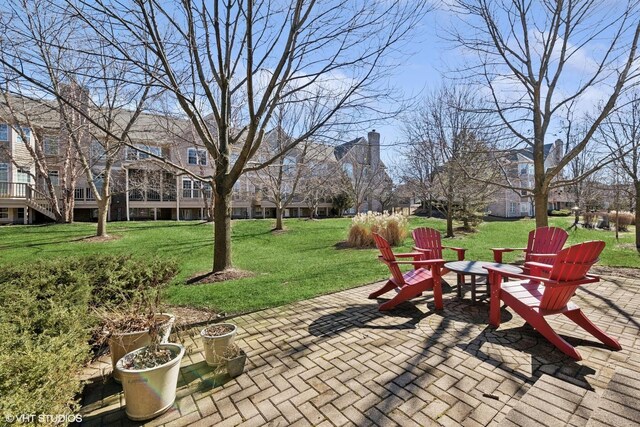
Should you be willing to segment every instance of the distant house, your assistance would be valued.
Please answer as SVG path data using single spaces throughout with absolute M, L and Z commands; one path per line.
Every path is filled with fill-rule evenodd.
M 533 193 L 529 190 L 516 191 L 511 189 L 501 188 L 496 193 L 488 207 L 489 215 L 508 218 L 527 217 L 535 216 Z M 506 161 L 505 169 L 507 174 L 506 179 L 512 186 L 534 189 L 534 171 L 533 154 L 530 148 L 509 151 L 505 157 Z M 568 190 L 561 188 L 552 190 L 549 195 L 548 210 L 572 209 L 575 201 Z M 553 167 L 558 164 L 563 155 L 563 141 L 558 139 L 553 143 L 544 145 L 545 169 Z
M 337 146 L 334 151 L 336 159 L 340 164 L 347 180 L 344 186 L 355 204 L 348 213 L 354 213 L 370 211 L 381 211 L 383 207 L 379 197 L 383 189 L 392 183 L 385 166 L 380 157 L 380 134 L 374 130 L 367 133 L 367 138 L 359 137 Z

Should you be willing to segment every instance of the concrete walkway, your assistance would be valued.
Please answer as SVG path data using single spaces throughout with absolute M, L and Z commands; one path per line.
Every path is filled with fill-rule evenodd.
M 233 320 L 239 327 L 237 341 L 249 354 L 245 373 L 236 379 L 213 372 L 204 362 L 202 346 L 196 330 L 181 334 L 188 351 L 182 366 L 176 407 L 147 425 L 253 426 L 412 425 L 496 425 L 502 422 L 528 391 L 544 375 L 555 381 L 548 389 L 567 383 L 567 400 L 575 400 L 577 395 L 598 397 L 603 395 L 617 368 L 634 371 L 640 378 L 640 280 L 631 277 L 609 275 L 600 283 L 583 287 L 573 299 L 595 323 L 620 340 L 623 351 L 612 352 L 562 317 L 551 317 L 550 323 L 581 352 L 584 360 L 578 363 L 563 355 L 510 310 L 503 309 L 501 327 L 496 330 L 488 327 L 488 306 L 486 302 L 471 304 L 468 291 L 463 301 L 456 300 L 454 290 L 446 287 L 444 311 L 435 313 L 430 293 L 388 313 L 378 313 L 376 301 L 367 300 L 365 296 L 380 285 L 370 285 L 240 317 Z M 109 380 L 86 386 L 82 412 L 85 425 L 131 425 L 124 413 L 124 399 L 120 386 Z M 550 405 L 566 411 L 567 406 L 581 413 L 566 419 L 554 418 L 552 410 L 547 423 L 585 425 L 597 404 L 565 406 L 560 392 Z M 454 277 L 447 276 L 449 284 L 455 282 Z

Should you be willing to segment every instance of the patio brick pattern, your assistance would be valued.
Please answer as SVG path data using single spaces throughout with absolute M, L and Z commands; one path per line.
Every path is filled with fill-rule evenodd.
M 154 426 L 262 426 L 421 425 L 468 426 L 510 424 L 505 417 L 520 402 L 532 385 L 543 378 L 538 387 L 551 390 L 559 384 L 567 384 L 567 393 L 558 392 L 552 404 L 566 411 L 573 425 L 585 425 L 604 393 L 618 366 L 626 369 L 619 382 L 629 378 L 630 372 L 640 377 L 640 281 L 631 276 L 608 274 L 601 283 L 582 287 L 573 299 L 595 323 L 619 339 L 624 349 L 618 352 L 609 350 L 559 315 L 548 318 L 553 327 L 579 348 L 584 360 L 578 363 L 561 353 L 508 309 L 502 310 L 502 324 L 498 330 L 488 327 L 488 303 L 472 304 L 468 297 L 460 302 L 451 288 L 445 287 L 444 311 L 435 312 L 430 292 L 387 313 L 377 312 L 377 301 L 366 300 L 366 296 L 381 284 L 370 285 L 237 317 L 233 321 L 240 328 L 236 341 L 248 352 L 248 361 L 244 374 L 234 380 L 206 366 L 197 329 L 180 334 L 189 351 L 183 360 L 176 404 L 169 412 L 146 424 Z M 124 398 L 119 385 L 108 380 L 86 386 L 82 412 L 85 425 L 133 425 L 124 414 Z M 580 402 L 586 395 L 593 399 L 585 405 Z M 456 277 L 448 275 L 447 282 L 454 285 Z M 600 426 L 606 416 L 600 416 L 596 420 Z M 533 392 L 526 399 L 541 398 Z

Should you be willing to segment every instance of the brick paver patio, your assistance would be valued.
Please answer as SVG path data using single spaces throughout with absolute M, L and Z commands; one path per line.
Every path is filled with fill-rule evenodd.
M 618 338 L 624 349 L 619 352 L 610 351 L 561 316 L 549 318 L 552 325 L 580 350 L 584 360 L 578 363 L 563 355 L 509 310 L 503 309 L 501 327 L 496 330 L 488 327 L 488 304 L 484 302 L 473 304 L 467 298 L 459 302 L 450 288 L 446 293 L 444 311 L 434 312 L 430 293 L 391 312 L 379 314 L 376 301 L 366 300 L 367 294 L 379 285 L 371 285 L 238 317 L 232 320 L 239 326 L 237 341 L 248 353 L 248 364 L 244 374 L 235 379 L 211 371 L 205 363 L 199 337 L 182 334 L 189 353 L 183 361 L 176 405 L 173 409 L 147 424 L 172 426 L 189 425 L 243 426 L 420 425 L 496 425 L 504 421 L 508 425 L 524 425 L 527 414 L 527 402 L 553 395 L 547 401 L 560 415 L 546 414 L 544 419 L 536 418 L 535 411 L 527 415 L 538 423 L 549 425 L 585 425 L 618 368 L 640 375 L 640 280 L 629 276 L 608 274 L 601 283 L 583 287 L 573 299 L 593 321 Z M 83 411 L 84 425 L 128 425 L 120 386 L 109 380 L 86 386 Z M 538 388 L 549 393 L 532 393 L 520 402 L 526 392 L 541 378 Z M 606 418 L 599 409 L 598 422 L 606 424 Z M 455 278 L 448 276 L 448 283 L 455 283 Z

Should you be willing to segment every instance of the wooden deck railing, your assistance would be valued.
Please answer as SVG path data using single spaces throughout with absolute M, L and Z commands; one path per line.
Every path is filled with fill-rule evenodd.
M 56 218 L 55 217 L 49 198 L 43 193 L 33 188 L 31 184 L 27 183 L 7 182 L 0 182 L 0 199 L 24 199 L 27 205 L 52 218 Z

